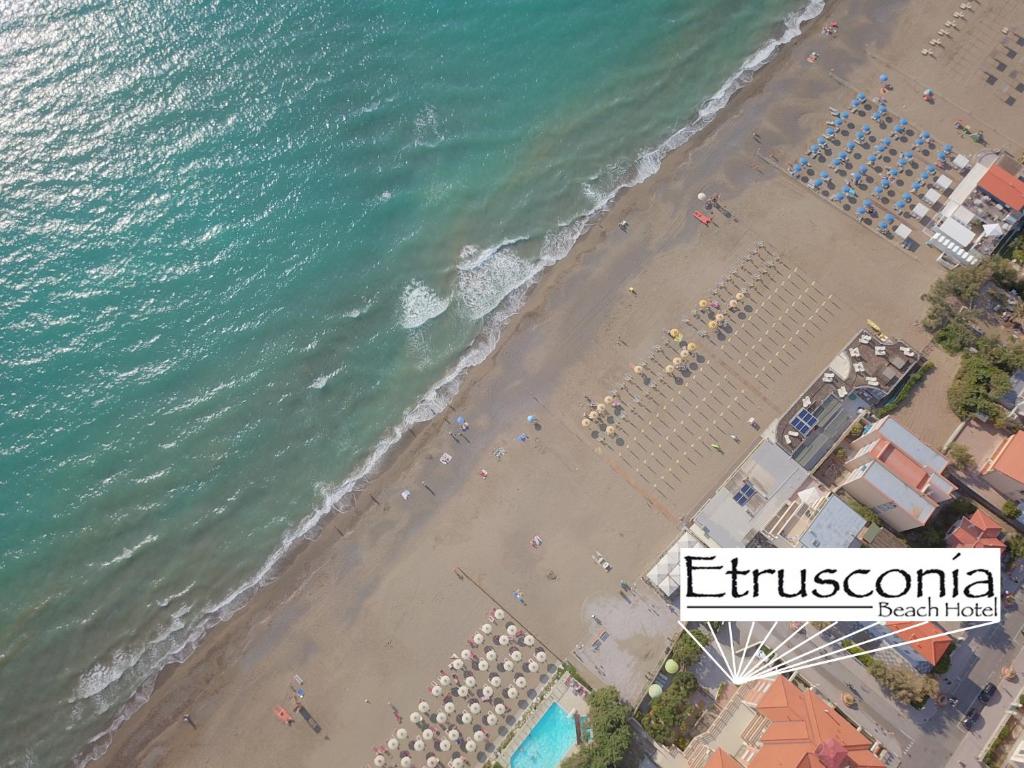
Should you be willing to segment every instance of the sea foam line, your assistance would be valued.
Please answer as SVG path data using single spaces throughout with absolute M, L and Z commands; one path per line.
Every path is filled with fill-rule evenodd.
M 369 455 L 349 478 L 325 494 L 321 505 L 282 537 L 282 541 L 255 574 L 217 603 L 209 606 L 180 647 L 166 656 L 131 699 L 121 708 L 111 725 L 91 739 L 87 747 L 74 761 L 76 768 L 99 758 L 107 749 L 114 732 L 147 702 L 154 689 L 157 675 L 167 664 L 184 662 L 210 630 L 236 613 L 258 589 L 271 581 L 276 566 L 299 540 L 315 537 L 320 522 L 351 495 L 361 489 L 410 427 L 433 418 L 444 410 L 453 399 L 465 374 L 486 359 L 496 347 L 503 327 L 522 307 L 529 289 L 544 270 L 561 260 L 621 191 L 637 185 L 656 173 L 665 157 L 707 126 L 732 98 L 771 58 L 774 53 L 799 35 L 802 25 L 818 16 L 824 8 L 825 0 L 810 0 L 802 10 L 789 14 L 783 21 L 783 34 L 767 42 L 744 60 L 738 70 L 710 97 L 702 103 L 695 118 L 656 147 L 640 153 L 633 165 L 633 174 L 600 199 L 591 210 L 560 226 L 545 236 L 537 266 L 505 298 L 489 317 L 484 329 L 448 373 L 431 388 L 375 446 Z M 461 269 L 474 268 L 503 247 L 520 240 L 511 239 L 480 251 L 483 259 L 466 259 Z

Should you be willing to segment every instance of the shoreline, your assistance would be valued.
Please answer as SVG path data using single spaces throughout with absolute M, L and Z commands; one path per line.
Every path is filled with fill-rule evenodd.
M 418 452 L 445 435 L 443 415 L 456 411 L 470 397 L 476 384 L 487 377 L 498 365 L 506 348 L 532 323 L 538 322 L 557 285 L 576 269 L 615 225 L 609 221 L 616 209 L 625 214 L 638 207 L 652 182 L 686 167 L 692 156 L 715 138 L 716 132 L 738 114 L 746 103 L 761 94 L 777 71 L 789 63 L 785 54 L 812 29 L 805 30 L 777 48 L 728 98 L 728 102 L 679 146 L 667 150 L 656 171 L 636 184 L 620 186 L 599 210 L 581 217 L 589 220 L 565 256 L 540 271 L 529 284 L 515 290 L 526 292 L 519 306 L 497 327 L 498 341 L 482 361 L 463 370 L 456 380 L 458 389 L 441 413 L 407 427 L 383 454 L 376 466 L 330 507 L 306 533 L 298 536 L 270 568 L 264 581 L 242 591 L 251 593 L 232 613 L 208 630 L 184 661 L 168 663 L 157 675 L 150 696 L 112 733 L 113 739 L 103 754 L 90 759 L 84 749 L 76 759 L 76 765 L 106 766 L 115 758 L 140 753 L 153 736 L 177 722 L 179 712 L 189 710 L 189 702 L 232 662 L 230 655 L 273 614 L 284 608 L 323 567 L 323 556 L 357 529 L 379 505 L 383 487 L 394 489 L 390 480 L 415 464 Z M 805 24 L 810 24 L 833 6 L 836 0 L 829 0 Z M 474 340 L 467 353 L 490 331 L 486 327 Z M 423 403 L 423 398 L 407 412 L 410 413 Z M 691 122 L 672 136 L 685 132 Z

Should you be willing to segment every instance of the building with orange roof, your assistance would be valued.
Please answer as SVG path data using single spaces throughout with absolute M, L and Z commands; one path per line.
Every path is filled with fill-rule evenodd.
M 1005 551 L 1006 544 L 1002 539 L 1004 532 L 999 522 L 986 512 L 979 508 L 970 516 L 962 516 L 946 534 L 946 546 L 957 548 L 997 548 Z
M 1024 182 L 1008 171 L 996 162 L 978 182 L 978 187 L 988 194 L 992 198 L 1006 206 L 1018 212 L 1024 210 Z
M 1024 501 L 1024 433 L 1017 432 L 1002 441 L 991 455 L 981 466 L 980 473 L 993 488 L 1006 498 L 1015 502 Z
M 707 731 L 696 736 L 687 746 L 683 756 L 690 768 L 882 768 L 883 763 L 875 754 L 883 748 L 811 690 L 803 690 L 782 675 L 770 680 L 758 680 L 744 685 L 721 709 Z
M 884 638 L 883 644 L 892 645 L 899 643 L 910 643 L 894 648 L 900 655 L 919 671 L 924 673 L 931 672 L 953 645 L 953 640 L 947 635 L 936 636 L 946 631 L 937 625 L 929 622 L 917 626 L 917 622 L 890 622 L 885 625 L 888 630 L 897 634 Z
M 873 510 L 889 526 L 899 532 L 923 526 L 930 520 L 938 505 L 952 498 L 956 486 L 942 474 L 948 465 L 946 458 L 930 448 L 891 417 L 886 417 L 869 426 L 860 437 L 852 442 L 853 452 L 846 462 L 847 473 L 838 484 L 860 502 Z

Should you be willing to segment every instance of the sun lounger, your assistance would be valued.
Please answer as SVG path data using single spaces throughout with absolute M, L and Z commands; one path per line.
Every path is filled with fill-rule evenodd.
M 877 356 L 885 356 L 887 352 L 886 346 L 882 345 L 878 345 L 874 347 L 874 354 Z
M 860 362 L 853 363 L 854 370 L 858 373 L 864 373 L 866 369 L 864 364 Z
M 857 358 L 861 357 L 860 351 L 857 347 L 853 347 L 848 349 L 848 353 L 851 358 Z
M 712 217 L 700 211 L 693 210 L 692 216 L 706 226 L 710 225 L 712 222 Z
M 848 391 L 845 386 L 840 386 L 837 390 L 837 395 L 842 398 L 846 398 Z
M 866 377 L 866 381 L 868 385 L 877 387 L 879 384 L 879 380 L 874 377 Z

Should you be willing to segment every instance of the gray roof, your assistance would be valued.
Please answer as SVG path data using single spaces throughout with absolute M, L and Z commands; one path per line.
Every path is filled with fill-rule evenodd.
M 810 548 L 847 548 L 857 545 L 857 535 L 866 525 L 865 520 L 841 499 L 833 494 L 827 501 L 800 540 L 800 546 Z

